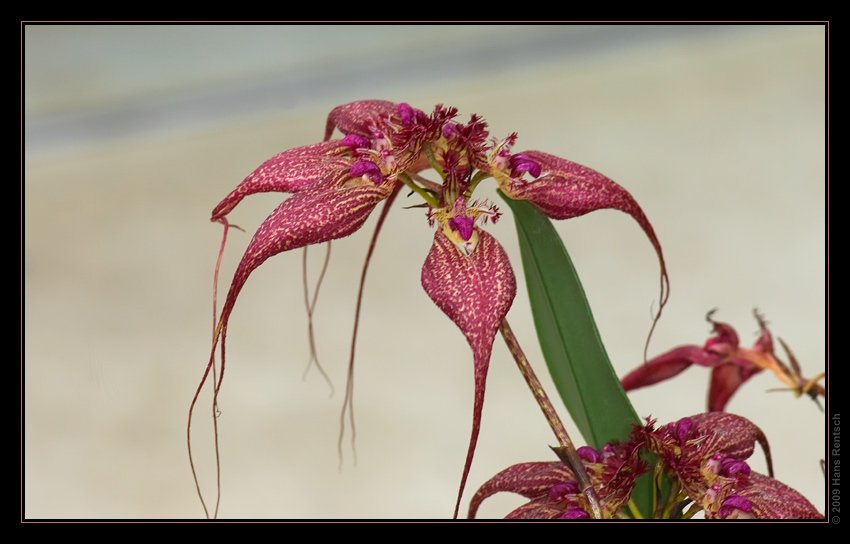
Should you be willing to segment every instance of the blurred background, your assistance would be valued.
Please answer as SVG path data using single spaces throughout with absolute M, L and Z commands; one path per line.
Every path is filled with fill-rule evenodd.
M 186 413 L 209 356 L 212 327 L 212 279 L 222 228 L 209 222 L 210 210 L 258 165 L 279 151 L 320 141 L 331 108 L 363 98 L 406 102 L 427 112 L 440 103 L 485 116 L 495 137 L 519 132 L 516 150 L 539 149 L 591 167 L 624 185 L 644 208 L 664 248 L 672 295 L 650 346 L 650 357 L 682 344 L 702 344 L 710 333 L 706 312 L 736 328 L 745 347 L 757 339 L 753 307 L 764 313 L 774 334 L 788 342 L 809 378 L 825 369 L 825 29 L 810 26 L 28 26 L 24 27 L 25 159 L 24 198 L 24 516 L 31 518 L 202 518 L 186 452 Z M 356 465 L 347 434 L 340 471 L 337 442 L 359 274 L 376 216 L 355 236 L 336 242 L 314 316 L 319 356 L 334 388 L 310 368 L 300 251 L 274 257 L 253 273 L 241 295 L 229 326 L 227 375 L 219 399 L 223 518 L 443 518 L 451 516 L 469 440 L 473 391 L 471 354 L 460 331 L 425 296 L 418 277 L 433 236 L 422 211 L 399 199 L 381 234 L 365 289 L 355 372 Z M 631 218 L 614 210 L 557 223 L 582 280 L 613 364 L 621 376 L 641 363 L 643 347 L 658 300 L 658 262 L 651 246 Z M 727 407 L 762 427 L 770 441 L 777 476 L 824 510 L 824 416 L 810 399 L 767 390 L 781 385 L 772 374 L 760 373 L 742 388 Z M 496 338 L 480 437 L 463 504 L 487 478 L 517 462 L 552 460 L 553 436 L 503 344 Z M 630 396 L 639 414 L 666 422 L 704 411 L 710 370 L 693 367 L 674 379 Z M 504 220 L 489 228 L 512 258 L 521 289 L 508 318 L 538 374 L 546 374 L 529 313 L 513 221 L 503 205 Z M 280 194 L 250 196 L 229 217 L 248 232 L 231 231 L 223 260 L 219 301 L 254 230 L 282 199 Z M 209 396 L 204 396 L 192 429 L 202 490 L 214 501 L 215 479 Z M 525 500 L 505 493 L 485 501 L 480 517 L 502 517 Z M 314 285 L 325 251 L 318 247 L 308 253 L 310 283 Z M 753 470 L 766 471 L 760 451 L 752 459 Z M 483 195 L 498 200 L 490 184 Z

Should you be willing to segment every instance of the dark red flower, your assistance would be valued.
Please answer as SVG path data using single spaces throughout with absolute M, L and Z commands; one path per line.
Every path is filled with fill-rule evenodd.
M 500 472 L 480 487 L 470 502 L 468 517 L 474 518 L 483 500 L 497 492 L 510 492 L 522 495 L 531 500 L 508 514 L 505 518 L 522 519 L 590 519 L 592 511 L 574 473 L 561 462 L 533 462 L 514 465 Z M 641 439 L 618 444 L 606 444 L 599 452 L 586 446 L 577 450 L 599 498 L 603 517 L 612 518 L 627 504 L 637 478 L 647 471 L 646 463 L 640 459 Z
M 704 510 L 706 518 L 809 519 L 815 519 L 823 517 L 806 498 L 796 491 L 774 479 L 769 447 L 766 438 L 760 429 L 745 418 L 723 412 L 712 412 L 693 416 L 656 428 L 653 421 L 648 421 L 647 425 L 635 432 L 645 436 L 646 447 L 661 458 L 678 483 L 683 495 L 693 501 L 695 508 Z M 751 471 L 745 460 L 753 454 L 756 441 L 760 444 L 767 459 L 770 476 L 765 476 Z
M 730 325 L 712 320 L 714 310 L 705 317 L 713 326 L 714 336 L 708 339 L 703 346 L 691 345 L 681 346 L 652 359 L 637 368 L 621 379 L 624 390 L 629 391 L 654 384 L 673 377 L 694 364 L 712 369 L 707 406 L 709 411 L 723 411 L 733 394 L 752 376 L 766 369 L 771 370 L 797 397 L 805 393 L 815 399 L 825 394 L 823 387 L 816 382 L 823 377 L 823 373 L 810 380 L 801 377 L 799 365 L 787 346 L 779 339 L 790 360 L 790 368 L 775 355 L 772 336 L 763 317 L 754 312 L 760 328 L 760 335 L 751 349 L 740 348 L 738 335 Z
M 727 413 L 714 412 L 695 415 L 658 427 L 648 418 L 646 426 L 636 426 L 627 443 L 607 444 L 599 451 L 585 447 L 577 449 L 600 501 L 603 517 L 615 518 L 629 501 L 637 477 L 648 470 L 640 455 L 644 448 L 658 456 L 660 467 L 670 475 L 674 489 L 667 506 L 654 509 L 664 517 L 679 517 L 681 509 L 672 506 L 690 505 L 685 518 L 703 509 L 706 519 L 756 518 L 761 519 L 819 519 L 823 517 L 804 496 L 773 478 L 769 446 L 761 430 L 745 418 Z M 475 517 L 482 500 L 498 492 L 512 492 L 526 497 L 529 502 L 510 512 L 506 518 L 543 519 L 572 519 L 589 518 L 591 510 L 573 472 L 560 462 L 519 463 L 501 471 L 479 488 L 470 503 L 469 518 Z M 754 451 L 756 442 L 760 444 L 767 458 L 770 477 L 752 472 L 746 461 Z

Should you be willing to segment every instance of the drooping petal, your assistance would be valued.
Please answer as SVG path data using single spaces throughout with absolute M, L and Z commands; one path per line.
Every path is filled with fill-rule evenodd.
M 507 196 L 513 199 L 527 200 L 550 218 L 557 219 L 566 219 L 580 216 L 596 210 L 605 209 L 616 209 L 626 213 L 636 220 L 651 242 L 659 258 L 661 270 L 661 289 L 660 302 L 662 309 L 666 302 L 669 291 L 669 284 L 662 249 L 652 226 L 640 207 L 628 191 L 610 179 L 594 170 L 570 161 L 538 151 L 530 150 L 514 155 L 523 157 L 519 164 L 524 164 L 525 171 L 531 171 L 531 163 L 540 164 L 542 176 L 530 182 L 503 180 L 499 186 Z
M 749 502 L 751 510 L 748 514 L 757 519 L 823 519 L 823 515 L 802 495 L 792 488 L 773 478 L 754 472 L 749 475 L 749 485 L 736 491 L 735 495 L 729 499 L 743 500 Z M 733 501 L 727 500 L 730 504 L 725 503 L 720 512 L 728 514 L 722 517 L 729 517 L 729 511 L 724 512 L 724 507 L 736 505 Z M 708 511 L 706 517 L 710 517 Z
M 737 357 L 730 362 L 719 365 L 713 368 L 708 395 L 708 409 L 712 412 L 722 412 L 735 392 L 742 386 L 744 382 L 763 369 L 743 358 Z
M 328 140 L 336 127 L 344 134 L 354 134 L 368 138 L 372 137 L 370 126 L 375 125 L 378 129 L 386 131 L 389 127 L 387 120 L 390 116 L 398 112 L 398 105 L 392 102 L 383 100 L 363 100 L 342 105 L 333 109 L 328 116 L 324 140 Z
M 211 221 L 216 221 L 228 214 L 246 196 L 257 193 L 268 192 L 294 193 L 305 189 L 327 178 L 343 172 L 352 164 L 353 160 L 333 153 L 345 147 L 340 139 L 286 150 L 266 161 L 246 178 L 226 197 L 213 209 Z
M 575 482 L 575 477 L 562 462 L 533 462 L 514 465 L 498 473 L 479 488 L 471 500 L 467 517 L 473 520 L 481 503 L 487 498 L 499 492 L 509 492 L 519 494 L 529 499 L 542 498 L 549 499 L 549 493 L 553 486 L 566 482 Z
M 735 330 L 728 324 L 711 319 L 716 310 L 711 310 L 705 318 L 713 325 L 713 336 L 708 339 L 703 346 L 681 346 L 649 361 L 623 378 L 622 382 L 624 389 L 628 391 L 653 384 L 677 375 L 691 364 L 712 368 L 712 373 L 708 395 L 708 411 L 723 411 L 734 393 L 750 378 L 765 368 L 778 368 L 772 353 L 772 337 L 760 317 L 761 335 L 752 349 L 739 348 L 739 338 Z
M 622 378 L 621 382 L 625 391 L 629 391 L 654 384 L 673 377 L 677 375 L 693 364 L 704 366 L 713 366 L 721 361 L 719 357 L 706 351 L 698 346 L 681 346 L 657 357 L 638 367 Z
M 250 274 L 267 259 L 279 253 L 348 236 L 360 228 L 375 207 L 392 193 L 392 185 L 363 184 L 348 188 L 341 187 L 338 180 L 331 180 L 294 194 L 274 210 L 256 231 L 235 273 L 221 316 L 221 321 L 225 326 L 237 297 Z
M 472 461 L 480 427 L 486 379 L 493 342 L 500 323 L 507 313 L 516 294 L 516 280 L 505 251 L 491 235 L 477 228 L 478 243 L 467 257 L 438 228 L 431 249 L 422 270 L 421 279 L 424 289 L 437 306 L 462 330 L 473 352 L 475 378 L 475 388 L 472 432 L 455 510 L 455 518 Z
M 618 209 L 633 216 L 644 227 L 648 222 L 636 202 L 626 190 L 607 177 L 594 170 L 561 158 L 538 151 L 531 150 L 514 155 L 523 157 L 526 163 L 533 162 L 539 164 L 542 176 L 529 182 L 503 184 L 502 189 L 510 198 L 527 200 L 552 219 L 566 219 L 580 216 L 599 209 Z

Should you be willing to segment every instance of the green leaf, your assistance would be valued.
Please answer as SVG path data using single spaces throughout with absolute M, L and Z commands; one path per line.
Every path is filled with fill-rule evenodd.
M 500 194 L 514 213 L 522 259 L 534 321 L 544 358 L 561 398 L 588 445 L 596 449 L 613 440 L 625 440 L 631 431 L 631 424 L 641 424 L 616 375 L 600 337 L 580 280 L 560 237 L 549 219 L 527 202 L 512 200 Z M 644 476 L 632 495 L 643 515 L 650 514 L 652 507 L 651 486 Z

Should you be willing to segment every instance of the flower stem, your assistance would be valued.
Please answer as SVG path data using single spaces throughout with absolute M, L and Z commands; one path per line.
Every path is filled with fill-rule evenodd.
M 600 519 L 603 517 L 598 497 L 593 487 L 584 465 L 577 453 L 575 447 L 540 382 L 533 371 L 506 319 L 504 318 L 500 324 L 500 331 L 521 372 L 545 416 L 561 447 L 551 448 L 575 475 L 582 490 L 586 497 L 596 519 Z
M 431 195 L 426 188 L 424 189 L 416 184 L 411 177 L 403 173 L 398 176 L 398 179 L 419 195 L 432 207 L 439 207 L 439 203 L 432 193 Z

